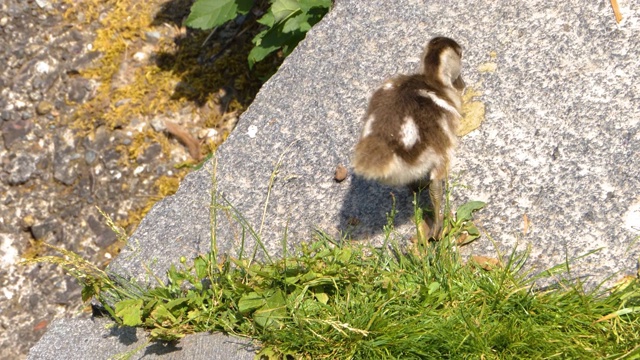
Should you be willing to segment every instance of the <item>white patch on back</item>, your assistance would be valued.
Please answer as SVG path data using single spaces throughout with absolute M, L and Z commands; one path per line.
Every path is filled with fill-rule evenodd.
M 400 133 L 401 140 L 404 145 L 407 149 L 411 149 L 420 139 L 418 129 L 414 120 L 411 116 L 404 117 L 404 122 L 401 128 Z
M 451 105 L 445 100 L 439 97 L 434 93 L 423 89 L 418 90 L 419 95 L 424 97 L 429 98 L 438 106 L 447 111 L 457 116 L 457 117 L 461 117 L 461 116 L 457 109 Z
M 389 90 L 393 89 L 394 85 L 393 82 L 387 82 L 382 85 L 382 89 L 387 90 Z
M 361 137 L 364 138 L 371 134 L 372 130 L 372 124 L 375 119 L 373 114 L 371 114 L 368 118 L 365 123 Z

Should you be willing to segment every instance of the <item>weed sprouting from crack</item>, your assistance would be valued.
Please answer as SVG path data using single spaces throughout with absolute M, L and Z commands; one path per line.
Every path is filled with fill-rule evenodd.
M 312 242 L 301 244 L 295 254 L 285 254 L 281 259 L 269 258 L 260 235 L 237 210 L 217 192 L 214 162 L 211 208 L 211 252 L 195 258 L 190 266 L 181 258 L 182 270 L 172 266 L 167 273 L 168 282 L 151 289 L 144 289 L 96 268 L 75 254 L 55 247 L 62 256 L 29 260 L 25 263 L 46 262 L 60 265 L 84 286 L 83 299 L 97 297 L 119 325 L 142 327 L 149 330 L 149 340 L 176 340 L 194 332 L 217 331 L 253 339 L 262 347 L 257 356 L 272 359 L 287 357 L 344 359 L 505 358 L 586 358 L 631 359 L 640 356 L 640 283 L 637 277 L 628 277 L 611 289 L 586 291 L 579 282 L 561 279 L 558 275 L 569 271 L 570 260 L 533 276 L 523 269 L 528 253 L 514 250 L 506 256 L 499 254 L 497 259 L 472 259 L 465 262 L 457 251 L 462 233 L 474 236 L 473 213 L 485 204 L 477 202 L 462 204 L 453 215 L 447 200 L 444 237 L 438 242 L 419 242 L 414 249 L 400 249 L 393 226 L 395 214 L 393 207 L 384 228 L 385 242 L 381 249 L 336 240 L 321 231 Z M 267 253 L 267 262 L 244 257 L 244 241 L 237 257 L 219 255 L 216 236 L 217 212 L 223 208 L 230 211 L 243 229 Z M 535 285 L 539 279 L 552 279 L 557 285 L 541 289 Z M 420 208 L 415 206 L 416 226 L 422 217 Z

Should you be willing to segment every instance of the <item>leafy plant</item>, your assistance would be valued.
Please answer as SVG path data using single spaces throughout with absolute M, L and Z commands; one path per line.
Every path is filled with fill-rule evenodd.
M 266 28 L 253 38 L 254 47 L 248 55 L 249 66 L 252 66 L 274 52 L 281 49 L 286 57 L 304 37 L 311 27 L 321 20 L 328 11 L 332 4 L 332 0 L 272 0 L 271 5 L 267 12 L 257 21 Z M 197 0 L 192 6 L 190 14 L 185 25 L 195 28 L 205 30 L 214 28 L 234 19 L 239 15 L 245 15 L 249 13 L 254 5 L 252 0 Z
M 422 244 L 416 252 L 400 248 L 393 235 L 394 209 L 389 213 L 384 249 L 376 249 L 352 243 L 341 244 L 322 233 L 313 242 L 299 246 L 297 254 L 261 262 L 240 253 L 237 257 L 218 257 L 214 231 L 210 253 L 198 256 L 189 267 L 184 257 L 168 271 L 168 282 L 153 289 L 146 289 L 96 269 L 76 255 L 59 249 L 63 256 L 34 259 L 27 263 L 44 261 L 60 264 L 85 286 L 84 300 L 96 295 L 119 325 L 144 327 L 149 330 L 151 340 L 176 340 L 195 332 L 218 331 L 252 338 L 260 342 L 261 350 L 257 358 L 405 359 L 444 358 L 576 358 L 637 359 L 640 354 L 640 284 L 637 277 L 629 277 L 608 292 L 599 290 L 585 291 L 579 281 L 570 281 L 557 277 L 562 268 L 568 271 L 568 262 L 534 276 L 522 270 L 528 254 L 514 251 L 508 257 L 495 260 L 502 265 L 488 268 L 477 261 L 465 262 L 457 251 L 460 235 L 473 232 L 473 213 L 485 204 L 471 201 L 459 207 L 455 217 L 445 212 L 446 231 L 440 241 Z M 536 281 L 547 277 L 559 285 L 542 291 L 536 290 Z M 212 195 L 212 209 L 229 208 L 230 204 L 220 204 Z M 247 227 L 246 231 L 260 243 L 259 234 Z M 421 220 L 421 210 L 416 207 L 416 219 Z M 212 228 L 215 229 L 215 211 L 212 211 Z

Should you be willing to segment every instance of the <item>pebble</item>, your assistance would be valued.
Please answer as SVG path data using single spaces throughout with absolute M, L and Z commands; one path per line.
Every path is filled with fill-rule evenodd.
M 149 55 L 143 52 L 137 52 L 133 55 L 133 59 L 138 62 L 141 63 L 145 62 L 148 59 Z
M 145 34 L 147 41 L 153 43 L 157 42 L 161 37 L 161 36 L 160 32 L 156 31 L 146 31 Z
M 39 115 L 45 115 L 49 113 L 53 109 L 53 105 L 51 102 L 44 100 L 46 101 L 41 101 L 37 104 L 36 109 L 36 113 Z
M 138 176 L 140 174 L 145 170 L 145 166 L 143 165 L 141 165 L 137 167 L 136 168 L 133 172 L 134 177 L 135 176 Z
M 5 167 L 5 171 L 9 174 L 8 179 L 8 184 L 13 186 L 23 184 L 30 180 L 36 170 L 36 159 L 28 155 L 24 154 L 21 154 L 16 157 Z
M 85 153 L 85 161 L 88 165 L 92 165 L 97 159 L 97 155 L 95 151 L 91 150 L 87 150 Z
M 338 165 L 336 168 L 335 172 L 334 179 L 336 182 L 341 182 L 346 179 L 346 178 L 348 174 L 348 170 L 342 165 Z
M 35 102 L 35 101 L 39 101 L 42 99 L 42 95 L 41 92 L 37 91 L 35 91 L 30 93 L 29 94 L 30 101 L 31 100 Z
M 50 8 L 51 6 L 50 2 L 46 0 L 35 0 L 36 4 L 41 8 Z
M 11 120 L 12 116 L 12 112 L 10 111 L 5 110 L 0 113 L 0 118 L 2 118 L 2 120 L 7 121 Z
M 213 139 L 218 135 L 218 131 L 215 129 L 201 129 L 198 133 L 198 138 L 202 139 L 205 138 Z
M 18 110 L 23 110 L 27 105 L 24 101 L 18 100 L 16 100 L 14 104 L 15 109 Z
M 157 132 L 162 132 L 166 130 L 166 126 L 163 118 L 155 118 L 150 121 L 150 123 L 151 127 Z
M 41 74 L 47 74 L 51 72 L 52 71 L 52 67 L 46 62 L 42 61 L 40 61 L 36 63 L 35 68 L 36 72 L 40 73 Z
M 5 148 L 9 149 L 13 144 L 25 139 L 27 134 L 32 130 L 33 124 L 29 121 L 18 121 L 15 120 L 11 121 L 4 121 L 0 132 L 2 135 L 4 142 Z

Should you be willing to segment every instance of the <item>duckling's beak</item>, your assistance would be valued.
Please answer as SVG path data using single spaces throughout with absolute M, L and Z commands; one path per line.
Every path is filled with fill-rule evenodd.
M 453 85 L 457 90 L 462 91 L 465 87 L 466 85 L 461 76 L 459 76 L 453 83 Z

